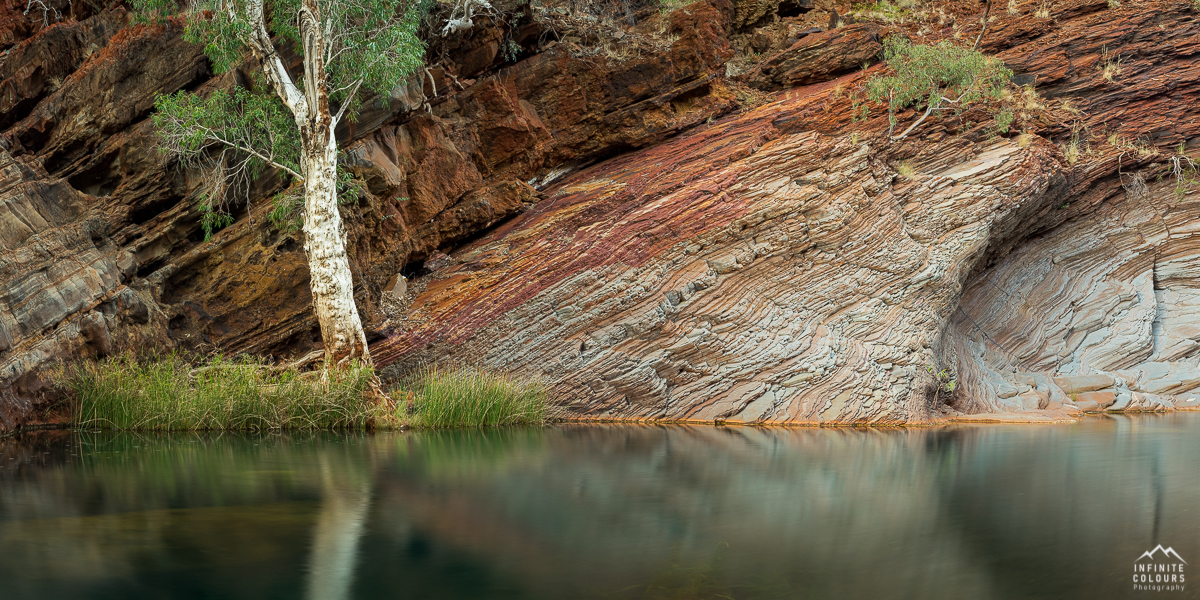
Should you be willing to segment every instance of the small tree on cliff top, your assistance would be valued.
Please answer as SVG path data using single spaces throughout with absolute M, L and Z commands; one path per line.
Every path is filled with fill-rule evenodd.
M 177 155 L 186 166 L 206 168 L 211 175 L 201 193 L 200 209 L 206 233 L 233 220 L 227 209 L 232 198 L 247 192 L 251 182 L 266 168 L 274 168 L 303 184 L 303 228 L 315 311 L 322 332 L 327 366 L 354 358 L 371 360 L 354 298 L 342 223 L 338 208 L 338 149 L 333 130 L 341 119 L 353 116 L 364 92 L 386 93 L 423 65 L 424 45 L 417 34 L 425 7 L 424 0 L 189 0 L 182 15 L 186 21 L 185 40 L 202 45 L 216 72 L 230 71 L 250 54 L 267 93 L 261 94 L 237 86 L 232 92 L 216 91 L 203 98 L 187 92 L 157 98 L 154 121 L 167 150 Z M 133 0 L 134 8 L 147 17 L 162 18 L 181 12 L 176 0 Z M 301 58 L 301 67 L 291 70 L 280 53 L 287 48 Z
M 889 117 L 889 139 L 903 139 L 935 111 L 962 109 L 966 105 L 983 100 L 1000 98 L 1012 74 L 999 59 L 985 55 L 972 49 L 943 42 L 936 45 L 920 45 L 898 36 L 891 36 L 884 41 L 884 57 L 894 74 L 890 76 L 877 75 L 868 80 L 866 89 L 868 98 L 875 102 L 887 101 Z M 910 106 L 924 110 L 923 114 L 899 136 L 891 137 L 898 122 L 896 112 Z

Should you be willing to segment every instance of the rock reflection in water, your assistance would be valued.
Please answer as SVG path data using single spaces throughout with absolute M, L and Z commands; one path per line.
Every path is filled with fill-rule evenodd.
M 1135 558 L 1158 543 L 1173 546 L 1186 559 L 1200 555 L 1200 516 L 1192 508 L 1200 494 L 1200 416 L 1181 414 L 1155 417 L 1101 417 L 1073 426 L 1020 426 L 898 430 L 605 426 L 367 435 L 151 436 L 54 432 L 0 441 L 0 577 L 9 598 L 116 596 L 223 597 L 618 598 L 973 597 L 1127 597 Z

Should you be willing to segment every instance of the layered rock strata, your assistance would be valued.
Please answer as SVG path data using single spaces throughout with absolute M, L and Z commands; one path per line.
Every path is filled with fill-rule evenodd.
M 1190 5 L 1152 2 L 1113 9 L 1095 0 L 1061 3 L 1048 18 L 1034 18 L 1032 3 L 993 17 L 984 43 L 1039 93 L 1013 90 L 1014 130 L 999 133 L 984 108 L 930 122 L 904 143 L 885 143 L 883 117 L 852 122 L 856 90 L 883 66 L 874 65 L 882 37 L 903 30 L 929 41 L 974 35 L 975 15 L 897 26 L 861 23 L 819 32 L 804 3 L 706 1 L 647 17 L 628 34 L 652 42 L 630 57 L 581 46 L 591 34 L 558 36 L 549 10 L 435 42 L 430 69 L 366 107 L 358 122 L 340 132 L 348 166 L 365 182 L 368 194 L 345 210 L 358 298 L 379 362 L 401 371 L 431 360 L 464 362 L 544 378 L 555 397 L 581 417 L 811 423 L 923 423 L 948 418 L 1062 419 L 1080 410 L 1188 407 L 1196 384 L 1187 261 L 1191 192 L 1154 179 L 1199 144 L 1195 56 L 1200 30 Z M 299 234 L 267 226 L 266 214 L 281 181 L 267 173 L 233 225 L 205 241 L 194 210 L 197 174 L 183 173 L 156 150 L 149 116 L 154 94 L 228 86 L 247 77 L 241 71 L 214 78 L 198 48 L 182 42 L 178 24 L 132 25 L 124 9 L 114 8 L 48 26 L 10 26 L 0 44 L 0 429 L 28 420 L 45 391 L 45 365 L 147 347 L 285 355 L 307 351 L 317 339 Z M 747 39 L 773 51 L 747 69 L 730 69 L 731 39 Z
M 133 25 L 124 9 L 112 8 L 90 17 L 40 27 L 13 17 L 21 27 L 0 36 L 0 128 L 0 431 L 28 419 L 47 386 L 41 368 L 56 362 L 149 347 L 284 355 L 309 349 L 318 341 L 300 234 L 266 226 L 272 197 L 282 186 L 271 173 L 254 183 L 249 208 L 237 211 L 235 224 L 205 241 L 194 210 L 197 174 L 183 173 L 158 151 L 149 117 L 154 95 L 184 89 L 206 90 L 246 81 L 245 70 L 213 78 L 199 47 L 183 42 L 179 24 Z M 542 196 L 527 183 L 558 168 L 652 143 L 736 107 L 733 91 L 715 76 L 730 54 L 727 38 L 732 5 L 717 2 L 655 16 L 641 27 L 664 41 L 658 54 L 622 59 L 582 54 L 535 22 L 521 23 L 507 34 L 523 56 L 515 65 L 500 54 L 501 25 L 484 23 L 474 33 L 435 42 L 430 70 L 365 107 L 357 121 L 340 132 L 348 166 L 366 182 L 368 194 L 346 210 L 358 302 L 377 341 L 385 321 L 379 294 L 407 268 L 528 208 Z
M 977 116 L 925 127 L 918 140 L 894 145 L 880 140 L 880 120 L 851 124 L 846 90 L 856 89 L 870 72 L 799 88 L 788 86 L 819 81 L 831 57 L 808 49 L 841 43 L 839 56 L 871 56 L 875 38 L 847 28 L 802 39 L 743 78 L 764 90 L 779 89 L 774 103 L 582 172 L 545 191 L 550 198 L 495 235 L 453 255 L 461 263 L 434 274 L 412 306 L 409 329 L 378 347 L 387 362 L 465 361 L 539 377 L 580 417 L 797 423 L 922 423 L 946 418 L 1062 420 L 1082 410 L 1190 408 L 1186 395 L 1200 385 L 1191 330 L 1195 312 L 1187 274 L 1191 191 L 1176 199 L 1166 185 L 1134 187 L 1197 144 L 1196 71 L 1191 61 L 1200 33 L 1189 7 L 1156 4 L 1116 13 L 1094 2 L 1065 5 L 1054 18 L 1034 22 L 1003 15 L 993 26 L 989 47 L 1041 92 L 1015 98 L 1025 136 L 999 136 Z M 1120 60 L 1119 82 L 1104 66 Z

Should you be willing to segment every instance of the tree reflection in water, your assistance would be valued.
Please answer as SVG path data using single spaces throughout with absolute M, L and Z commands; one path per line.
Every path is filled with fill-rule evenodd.
M 342 598 L 404 595 L 423 598 L 701 598 L 890 597 L 949 598 L 1126 597 L 1132 561 L 1158 543 L 1173 546 L 1186 559 L 1200 555 L 1200 477 L 1200 415 L 1179 414 L 1154 417 L 1099 417 L 1071 426 L 996 426 L 880 430 L 621 426 L 585 425 L 535 429 L 381 434 L 155 435 L 49 432 L 0 441 L 0 574 L 8 598 L 113 596 Z

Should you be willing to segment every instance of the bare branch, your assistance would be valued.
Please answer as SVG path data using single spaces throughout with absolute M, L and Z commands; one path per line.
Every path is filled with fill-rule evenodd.
M 978 50 L 981 41 L 987 29 L 989 16 L 993 0 L 987 0 L 986 9 L 981 21 L 981 29 L 972 47 L 973 50 Z
M 314 109 L 305 101 L 305 97 L 296 86 L 271 41 L 270 35 L 266 28 L 263 9 L 263 0 L 246 0 L 245 9 L 252 31 L 250 38 L 245 41 L 261 65 L 268 81 L 274 90 L 298 121 L 306 120 Z M 232 18 L 236 18 L 232 1 L 226 4 Z
M 336 115 L 333 116 L 331 127 L 336 126 L 341 120 L 348 107 L 351 105 L 354 97 L 364 80 L 360 78 L 353 85 L 350 92 L 345 97 Z
M 303 182 L 305 178 L 292 169 L 275 161 L 271 158 L 247 146 L 224 139 L 214 132 L 205 128 L 204 130 L 213 141 L 238 151 L 244 152 L 261 160 L 267 164 L 285 172 Z

